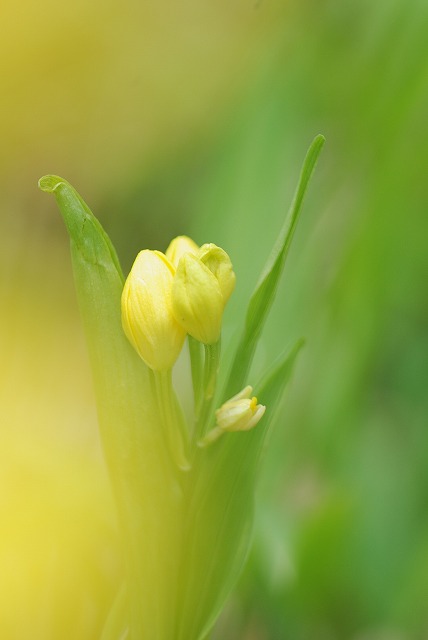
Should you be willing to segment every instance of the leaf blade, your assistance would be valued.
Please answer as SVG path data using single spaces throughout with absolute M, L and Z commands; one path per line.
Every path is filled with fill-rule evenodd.
M 124 626 L 130 625 L 130 638 L 148 637 L 159 638 L 168 636 L 174 616 L 169 619 L 162 611 L 172 611 L 175 596 L 168 577 L 176 570 L 178 541 L 170 533 L 180 516 L 180 508 L 175 493 L 175 477 L 166 457 L 157 411 L 151 389 L 148 370 L 127 341 L 121 326 L 121 297 L 123 286 L 123 276 L 115 250 L 107 234 L 79 195 L 68 182 L 57 176 L 46 176 L 39 181 L 40 189 L 54 195 L 69 233 L 74 277 L 79 305 L 85 330 L 92 369 L 102 443 L 110 475 L 121 527 L 124 560 L 126 568 L 127 589 Z M 143 543 L 152 551 L 148 554 L 141 553 Z
M 191 481 L 195 488 L 187 518 L 185 565 L 181 582 L 182 586 L 181 615 L 178 638 L 184 640 L 189 637 L 204 638 L 216 620 L 228 596 L 238 579 L 246 560 L 251 544 L 254 510 L 255 489 L 259 471 L 261 455 L 273 424 L 277 408 L 285 388 L 291 377 L 298 353 L 304 344 L 304 340 L 298 340 L 292 348 L 286 352 L 272 368 L 255 390 L 261 401 L 267 405 L 267 411 L 260 424 L 249 431 L 225 434 L 208 448 L 200 450 L 199 466 L 195 471 Z
M 238 392 L 245 384 L 256 348 L 265 322 L 274 300 L 280 278 L 302 208 L 303 200 L 320 153 L 325 142 L 324 136 L 318 135 L 314 139 L 306 154 L 293 200 L 277 240 L 260 276 L 250 300 L 247 310 L 244 330 L 233 360 L 226 389 L 225 397 L 231 396 Z

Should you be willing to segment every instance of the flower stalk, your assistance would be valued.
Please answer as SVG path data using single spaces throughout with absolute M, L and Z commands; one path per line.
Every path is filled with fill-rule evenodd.
M 215 396 L 220 360 L 221 345 L 220 340 L 211 345 L 204 345 L 204 364 L 202 380 L 202 397 L 195 424 L 194 437 L 194 446 L 204 436 L 209 425 L 210 418 L 212 418 L 212 409 Z
M 153 371 L 153 376 L 156 395 L 160 414 L 162 419 L 167 448 L 174 463 L 180 471 L 186 471 L 190 469 L 189 434 L 187 425 L 172 383 L 172 369 L 165 371 Z

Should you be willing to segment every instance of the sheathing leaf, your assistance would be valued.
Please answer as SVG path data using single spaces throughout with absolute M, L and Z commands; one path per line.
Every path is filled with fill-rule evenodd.
M 186 552 L 184 557 L 181 577 L 182 591 L 179 609 L 181 616 L 178 639 L 183 640 L 187 638 L 203 639 L 209 631 L 219 614 L 244 565 L 250 547 L 254 509 L 254 497 L 259 463 L 265 440 L 271 428 L 276 409 L 291 375 L 296 357 L 302 345 L 300 340 L 274 367 L 256 391 L 268 408 L 259 425 L 247 432 L 225 434 L 215 443 L 206 449 L 201 450 L 193 475 L 189 480 L 195 487 L 187 518 L 184 540 Z
M 165 620 L 164 610 L 173 611 L 175 597 L 171 581 L 177 570 L 181 525 L 181 508 L 175 476 L 166 458 L 159 421 L 153 400 L 147 368 L 128 343 L 121 328 L 120 301 L 123 285 L 123 277 L 115 250 L 104 230 L 77 193 L 64 179 L 54 176 L 45 176 L 39 183 L 41 189 L 54 194 L 70 237 L 73 270 L 79 304 L 85 329 L 93 374 L 102 443 L 116 499 L 123 540 L 124 558 L 130 578 L 128 611 L 130 630 L 129 640 L 138 640 L 142 637 L 163 640 L 171 630 L 175 613 Z M 178 530 L 176 535 L 171 535 L 174 527 Z

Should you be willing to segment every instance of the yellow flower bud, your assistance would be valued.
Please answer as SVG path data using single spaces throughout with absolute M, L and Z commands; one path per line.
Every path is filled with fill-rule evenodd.
M 190 238 L 186 236 L 178 236 L 172 240 L 167 249 L 165 254 L 168 259 L 175 268 L 177 268 L 180 258 L 186 253 L 198 254 L 199 248 L 197 244 Z
M 210 270 L 194 254 L 186 253 L 181 258 L 178 265 L 172 288 L 173 313 L 177 321 L 192 337 L 205 344 L 214 344 L 219 340 L 224 306 L 224 301 L 219 282 Z
M 240 393 L 233 397 L 221 406 L 216 412 L 216 419 L 218 427 L 224 431 L 247 431 L 254 427 L 259 421 L 265 412 L 266 407 L 257 403 L 257 397 L 250 397 L 253 390 L 251 386 L 246 386 Z
M 171 369 L 181 350 L 186 335 L 184 329 L 177 323 L 172 312 L 171 291 L 175 270 L 165 255 L 157 251 L 143 250 L 138 255 L 126 280 L 122 295 L 122 324 L 126 335 L 140 356 L 151 369 L 159 371 Z
M 198 443 L 199 447 L 203 448 L 215 441 L 226 432 L 248 431 L 257 425 L 264 414 L 266 409 L 264 405 L 257 404 L 257 398 L 251 396 L 253 390 L 251 386 L 247 386 L 239 393 L 222 405 L 216 412 L 216 418 L 217 426 L 207 433 L 203 440 Z
M 183 254 L 178 264 L 172 291 L 173 311 L 177 320 L 189 334 L 197 340 L 206 344 L 213 344 L 218 341 L 220 337 L 222 318 L 225 306 L 235 286 L 235 276 L 230 259 L 225 251 L 213 244 L 204 244 L 196 255 L 189 252 Z
M 222 249 L 214 244 L 210 243 L 202 246 L 197 254 L 199 258 L 210 270 L 217 279 L 223 296 L 224 304 L 226 304 L 230 297 L 235 287 L 236 282 L 236 278 L 231 261 L 227 253 Z

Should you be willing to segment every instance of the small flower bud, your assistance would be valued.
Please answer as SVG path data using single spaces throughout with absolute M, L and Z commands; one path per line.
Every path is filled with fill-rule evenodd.
M 202 448 L 217 440 L 223 433 L 228 432 L 247 431 L 256 426 L 264 414 L 266 409 L 264 405 L 257 404 L 257 397 L 250 397 L 252 393 L 252 386 L 247 386 L 239 393 L 222 405 L 216 412 L 216 418 L 217 426 L 211 430 L 199 444 Z
M 140 356 L 151 369 L 159 371 L 171 369 L 181 350 L 185 337 L 185 331 L 176 321 L 172 312 L 171 291 L 175 270 L 165 255 L 157 251 L 144 250 L 139 253 L 125 283 L 122 295 L 122 324 L 126 335 Z
M 262 405 L 257 404 L 257 397 L 251 397 L 252 390 L 252 386 L 246 386 L 240 393 L 233 397 L 221 406 L 216 412 L 216 420 L 219 427 L 224 431 L 247 431 L 254 427 L 259 421 L 265 412 L 266 407 Z
M 168 259 L 175 268 L 177 268 L 180 258 L 186 253 L 198 254 L 199 248 L 197 244 L 190 238 L 186 236 L 178 236 L 172 240 L 167 249 L 165 254 Z

